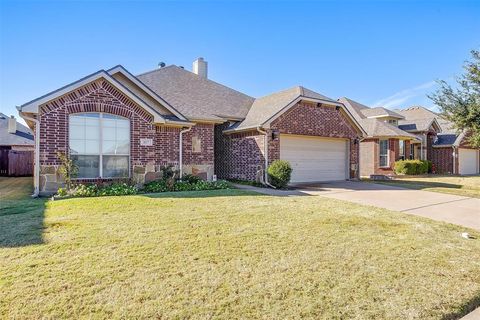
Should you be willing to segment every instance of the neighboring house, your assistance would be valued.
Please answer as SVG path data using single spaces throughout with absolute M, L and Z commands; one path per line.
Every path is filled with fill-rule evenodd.
M 420 141 L 418 137 L 411 133 L 400 129 L 398 123 L 404 120 L 403 116 L 393 111 L 381 107 L 371 108 L 348 98 L 344 97 L 337 100 L 344 104 L 352 113 L 367 133 L 360 143 L 360 176 L 383 175 L 389 175 L 394 174 L 394 165 L 395 161 L 412 158 L 416 158 L 413 152 L 417 145 Z
M 361 125 L 367 134 L 360 143 L 360 176 L 383 175 L 392 175 L 395 161 L 403 159 L 418 159 L 432 161 L 436 173 L 443 174 L 478 174 L 480 169 L 480 158 L 479 149 L 469 148 L 463 133 L 458 133 L 453 128 L 452 123 L 444 119 L 439 115 L 423 107 L 412 107 L 401 110 L 389 110 L 381 107 L 371 108 L 345 97 L 338 100 L 344 104 Z
M 31 130 L 25 126 L 17 122 L 14 116 L 9 117 L 1 112 L 0 115 L 0 176 L 25 176 L 32 175 L 33 171 L 33 165 L 34 137 Z
M 121 66 L 97 72 L 18 107 L 19 113 L 35 131 L 37 137 L 35 186 L 37 192 L 52 193 L 62 184 L 58 169 L 59 164 L 58 153 L 69 154 L 79 167 L 78 180 L 90 182 L 130 178 L 139 184 L 159 178 L 161 166 L 174 165 L 183 173 L 191 173 L 210 180 L 215 174 L 220 178 L 254 180 L 264 180 L 266 165 L 277 159 L 284 159 L 291 162 L 293 169 L 292 182 L 340 180 L 358 177 L 359 140 L 366 133 L 347 108 L 341 103 L 302 87 L 296 87 L 257 99 L 207 79 L 207 62 L 200 58 L 193 63 L 193 73 L 173 65 L 135 76 Z
M 425 152 L 428 160 L 432 161 L 435 166 L 436 173 L 449 173 L 466 175 L 469 174 L 476 174 L 480 173 L 480 150 L 469 146 L 466 138 L 466 134 L 457 132 L 454 128 L 452 123 L 444 119 L 439 115 L 423 107 L 416 106 L 396 111 L 406 118 L 399 127 L 410 132 L 417 128 L 427 128 L 434 118 L 441 129 L 435 132 L 430 131 L 424 136 L 427 140 Z
M 34 151 L 34 137 L 32 132 L 29 128 L 18 122 L 16 120 L 14 116 L 9 117 L 1 112 L 0 115 L 0 149 L 6 150 L 29 151 Z

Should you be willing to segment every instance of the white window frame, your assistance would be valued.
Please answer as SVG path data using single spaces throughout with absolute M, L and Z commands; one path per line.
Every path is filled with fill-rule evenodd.
M 91 178 L 85 178 L 79 177 L 74 180 L 90 180 L 99 178 L 104 179 L 122 179 L 131 178 L 131 147 L 132 137 L 131 122 L 128 118 L 117 115 L 104 112 L 81 112 L 69 114 L 68 121 L 69 130 L 68 141 L 68 151 L 70 155 L 70 142 L 71 138 L 70 136 L 71 132 L 70 127 L 70 116 L 77 116 L 85 114 L 99 114 L 99 169 L 99 177 Z M 128 120 L 129 126 L 129 147 L 128 154 L 103 154 L 103 114 L 107 114 Z M 114 155 L 123 156 L 128 156 L 128 177 L 103 177 L 103 156 L 116 156 Z M 73 154 L 76 155 L 93 155 L 91 154 Z
M 402 160 L 405 160 L 406 158 L 406 145 L 405 140 L 400 139 L 399 142 L 399 158 Z M 403 143 L 403 149 L 401 146 Z M 400 153 L 402 150 L 403 152 L 404 153 Z
M 380 139 L 379 142 L 379 167 L 382 168 L 389 168 L 390 166 L 390 161 L 389 150 L 390 152 L 389 145 L 389 140 L 387 139 Z M 387 144 L 386 153 L 386 165 L 382 166 L 381 163 L 382 154 L 381 153 L 382 147 L 381 149 L 381 144 L 384 140 Z

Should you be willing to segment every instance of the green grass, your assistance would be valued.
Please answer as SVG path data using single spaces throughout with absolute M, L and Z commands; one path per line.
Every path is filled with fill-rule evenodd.
M 426 177 L 403 177 L 399 176 L 394 179 L 396 180 L 376 180 L 371 182 L 403 187 L 411 189 L 421 190 L 445 193 L 476 198 L 480 198 L 480 176 L 439 176 L 433 175 Z
M 238 190 L 220 190 L 154 195 L 71 199 L 36 203 L 42 211 L 14 212 L 0 216 L 0 318 L 72 318 L 243 319 L 455 319 L 480 304 L 480 233 L 470 230 L 478 239 L 467 240 L 460 237 L 463 228 L 416 217 L 316 196 L 290 197 L 265 196 Z M 38 228 L 28 228 L 23 225 L 29 220 L 36 221 Z M 40 238 L 36 243 L 24 239 Z

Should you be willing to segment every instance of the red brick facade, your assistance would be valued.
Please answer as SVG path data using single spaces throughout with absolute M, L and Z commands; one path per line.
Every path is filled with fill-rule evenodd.
M 273 121 L 267 132 L 268 141 L 269 163 L 280 158 L 280 140 L 282 134 L 290 134 L 336 138 L 344 138 L 350 140 L 350 164 L 358 165 L 359 151 L 359 144 L 355 142 L 359 134 L 344 112 L 329 106 L 320 106 L 310 103 L 299 103 Z M 259 175 L 259 171 L 265 167 L 264 149 L 264 135 L 255 130 L 228 135 L 222 133 L 226 125 L 216 126 L 216 149 L 215 158 L 217 175 L 221 178 L 249 180 L 256 180 Z M 358 171 L 352 170 L 350 174 L 350 178 L 356 178 Z M 278 138 L 272 140 L 272 132 L 280 133 Z
M 150 114 L 105 80 L 99 79 L 41 107 L 38 119 L 40 120 L 40 167 L 52 174 L 52 169 L 45 169 L 47 167 L 59 165 L 57 152 L 68 154 L 68 123 L 70 114 L 86 112 L 103 112 L 118 115 L 130 119 L 131 142 L 130 159 L 130 173 L 136 173 L 133 167 L 149 165 L 157 170 L 160 166 L 167 165 L 179 166 L 179 137 L 181 128 L 175 127 L 158 126 L 153 123 L 153 118 Z M 183 139 L 184 165 L 190 165 L 211 166 L 213 174 L 214 145 L 213 140 L 214 128 L 212 124 L 198 124 L 192 127 L 191 131 L 185 134 Z M 201 152 L 196 153 L 192 151 L 192 136 L 200 138 Z M 141 146 L 139 140 L 143 138 L 153 139 L 153 146 Z M 47 185 L 48 177 L 44 177 L 41 186 L 45 189 L 54 189 L 53 183 Z
M 361 176 L 380 175 L 390 175 L 394 174 L 394 163 L 401 159 L 400 150 L 400 143 L 399 139 L 393 139 L 395 138 L 388 139 L 388 147 L 389 145 L 388 155 L 389 165 L 386 167 L 379 167 L 380 157 L 380 152 L 379 143 L 380 139 L 372 138 L 374 139 L 366 139 L 361 142 L 360 147 L 360 155 Z M 409 159 L 410 149 L 410 141 L 405 140 L 405 159 Z
M 446 147 L 444 148 L 432 148 L 431 157 L 429 160 L 432 161 L 434 167 L 435 173 L 440 174 L 449 174 L 453 173 L 453 169 L 454 161 L 453 153 L 454 151 L 452 147 Z

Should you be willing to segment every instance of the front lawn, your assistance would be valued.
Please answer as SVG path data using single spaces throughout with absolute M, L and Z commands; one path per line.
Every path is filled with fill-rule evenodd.
M 438 192 L 470 197 L 480 198 L 480 176 L 440 176 L 432 175 L 427 177 L 406 177 L 398 176 L 393 180 L 389 180 L 371 181 L 375 183 L 387 184 L 412 189 L 429 191 Z
M 10 214 L 0 215 L 0 318 L 117 318 L 196 319 L 216 318 L 227 319 L 286 319 L 301 318 L 326 319 L 455 319 L 480 304 L 480 233 L 470 230 L 478 239 L 467 240 L 459 236 L 464 228 L 412 216 L 316 196 L 288 197 L 265 196 L 238 190 L 217 190 L 99 198 L 82 198 L 44 202 L 30 199 L 40 209 L 21 213 L 10 208 Z

